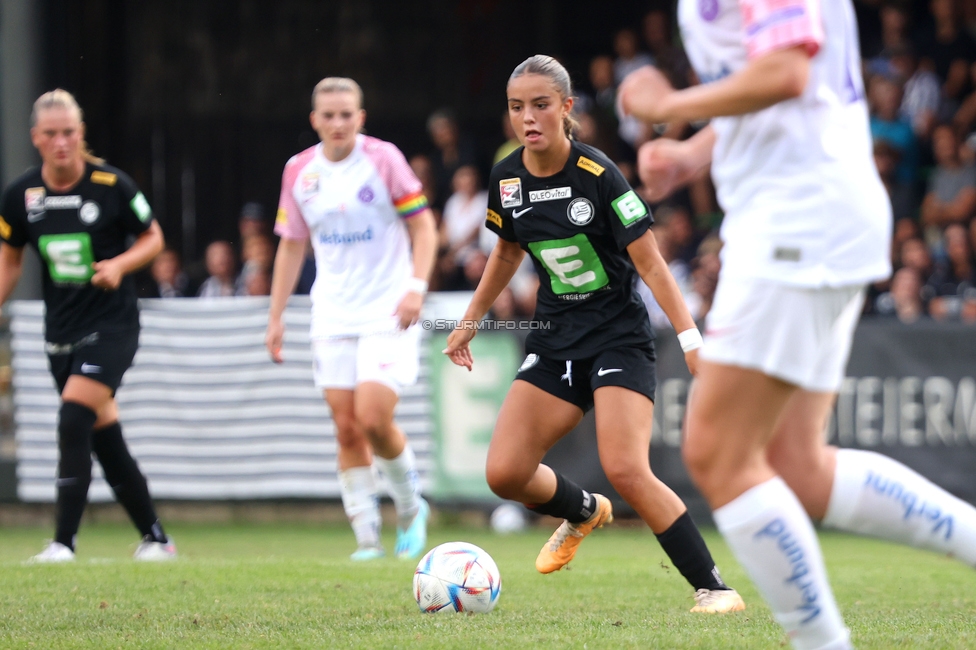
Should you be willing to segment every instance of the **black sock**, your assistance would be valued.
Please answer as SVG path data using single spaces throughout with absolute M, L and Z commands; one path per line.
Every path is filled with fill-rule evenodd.
M 686 511 L 665 531 L 656 537 L 676 568 L 695 589 L 724 590 L 730 589 L 723 581 L 706 545 L 689 513 Z
M 555 494 L 551 500 L 542 504 L 526 504 L 528 508 L 539 514 L 543 514 L 565 519 L 574 524 L 581 523 L 590 518 L 597 511 L 597 501 L 595 497 L 568 479 L 556 472 L 557 485 Z
M 61 405 L 58 424 L 59 462 L 57 485 L 57 507 L 55 541 L 74 550 L 75 539 L 86 504 L 92 469 L 91 448 L 92 427 L 96 419 L 95 412 L 84 406 L 71 402 L 66 402 Z
M 115 494 L 118 501 L 122 505 L 141 534 L 157 542 L 166 542 L 167 538 L 158 520 L 145 478 L 129 451 L 122 435 L 121 424 L 115 423 L 94 431 L 92 437 L 92 447 L 102 467 L 106 479 Z

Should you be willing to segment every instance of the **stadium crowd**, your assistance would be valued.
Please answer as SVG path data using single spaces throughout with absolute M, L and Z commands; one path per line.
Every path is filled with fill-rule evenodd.
M 884 0 L 859 3 L 864 74 L 870 108 L 875 162 L 890 196 L 895 223 L 891 255 L 895 271 L 891 279 L 871 287 L 864 315 L 909 323 L 924 319 L 976 323 L 976 0 L 932 0 L 927 3 Z M 456 113 L 446 107 L 431 114 L 426 123 L 430 149 L 408 159 L 439 222 L 439 252 L 430 290 L 474 290 L 497 237 L 483 226 L 487 197 L 484 181 L 490 166 L 518 148 L 506 114 L 501 116 L 497 150 L 489 158 L 463 129 Z M 573 112 L 580 125 L 575 137 L 606 152 L 641 193 L 635 167 L 637 149 L 646 141 L 659 137 L 685 139 L 705 125 L 696 123 L 645 126 L 632 118 L 617 118 L 616 89 L 627 73 L 650 63 L 662 69 L 677 89 L 698 83 L 679 41 L 673 35 L 674 18 L 668 10 L 656 9 L 646 13 L 636 29 L 626 26 L 613 36 L 613 50 L 590 60 Z M 260 204 L 248 202 L 241 211 L 239 240 L 211 242 L 202 263 L 182 268 L 178 253 L 168 249 L 156 259 L 139 292 L 144 297 L 207 297 L 268 295 L 275 246 L 270 219 Z M 655 235 L 694 317 L 699 321 L 709 311 L 720 269 L 718 228 L 722 217 L 709 176 L 705 173 L 686 190 L 654 207 Z M 534 312 L 538 278 L 526 262 L 490 312 L 495 319 L 527 318 Z M 669 327 L 667 319 L 648 292 L 642 292 L 655 327 Z M 297 292 L 307 294 L 315 272 L 310 258 Z

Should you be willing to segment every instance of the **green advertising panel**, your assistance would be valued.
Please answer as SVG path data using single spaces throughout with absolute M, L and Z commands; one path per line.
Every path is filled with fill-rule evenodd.
M 494 498 L 485 480 L 485 465 L 491 434 L 501 405 L 521 362 L 521 348 L 516 338 L 505 333 L 481 332 L 469 344 L 474 357 L 473 371 L 453 364 L 442 352 L 446 345 L 447 335 L 435 334 L 429 339 L 430 383 L 434 424 L 432 433 L 436 466 L 433 496 L 441 499 L 464 498 L 484 499 Z

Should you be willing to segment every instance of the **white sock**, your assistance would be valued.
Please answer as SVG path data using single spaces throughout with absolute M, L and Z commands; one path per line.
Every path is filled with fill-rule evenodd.
M 846 531 L 873 536 L 957 557 L 968 565 L 976 567 L 976 508 L 952 495 L 901 463 L 876 452 L 841 448 L 837 454 L 837 465 L 830 500 L 823 524 Z
M 772 609 L 775 618 L 788 634 L 795 648 L 802 650 L 833 648 L 849 648 L 849 631 L 845 627 L 827 579 L 826 572 L 815 531 L 800 502 L 781 478 L 775 477 L 747 491 L 729 503 L 714 511 L 715 522 L 733 553 L 755 583 Z
M 372 466 L 356 467 L 338 471 L 341 496 L 345 512 L 351 524 L 359 548 L 375 548 L 380 546 L 380 531 L 382 523 L 378 501 L 378 491 Z
M 420 495 L 419 478 L 416 468 L 415 456 L 408 442 L 399 456 L 392 459 L 384 459 L 374 455 L 374 461 L 387 480 L 397 513 L 401 528 L 408 526 L 420 509 Z

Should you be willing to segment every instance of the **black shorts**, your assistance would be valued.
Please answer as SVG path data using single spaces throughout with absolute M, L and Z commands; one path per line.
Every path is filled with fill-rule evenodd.
M 46 343 L 46 350 L 51 371 L 57 385 L 59 394 L 63 391 L 70 375 L 80 375 L 102 383 L 109 387 L 114 394 L 121 382 L 123 375 L 131 365 L 138 347 L 139 337 L 139 330 L 105 333 L 96 332 L 70 344 L 60 344 Z
M 529 354 L 519 369 L 516 378 L 526 381 L 548 393 L 577 406 L 587 413 L 594 405 L 593 393 L 597 388 L 605 386 L 617 386 L 629 389 L 646 396 L 653 401 L 655 396 L 656 382 L 655 352 L 652 344 L 645 348 L 626 347 L 606 350 L 593 357 L 574 360 L 561 360 Z

